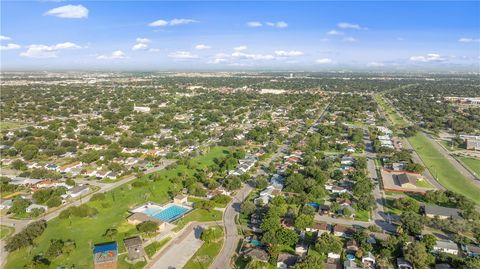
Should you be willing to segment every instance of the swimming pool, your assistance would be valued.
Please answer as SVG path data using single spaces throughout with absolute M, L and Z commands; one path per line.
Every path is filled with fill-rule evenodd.
M 170 222 L 175 220 L 181 217 L 191 210 L 193 209 L 188 206 L 180 205 L 173 203 L 169 203 L 164 205 L 160 205 L 152 203 L 147 203 L 132 210 L 132 212 L 138 212 L 143 213 L 149 216 L 160 220 L 166 222 Z
M 151 216 L 166 222 L 168 222 L 177 218 L 183 215 L 190 210 L 186 208 L 181 206 L 176 205 L 172 205 L 164 209 L 159 212 L 152 215 Z M 147 214 L 149 213 L 144 213 Z

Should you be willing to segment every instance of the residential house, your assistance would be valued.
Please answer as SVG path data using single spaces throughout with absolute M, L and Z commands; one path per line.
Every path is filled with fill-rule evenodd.
M 437 217 L 441 219 L 453 219 L 453 220 L 461 218 L 460 214 L 460 210 L 454 208 L 450 208 L 433 205 L 429 205 L 427 204 L 422 207 L 424 212 L 427 217 L 432 218 Z
M 308 251 L 308 246 L 307 244 L 303 242 L 300 242 L 296 244 L 295 249 L 295 253 L 300 256 L 302 257 L 306 255 Z
M 435 245 L 433 247 L 433 252 L 438 253 L 442 253 L 440 252 L 447 253 L 455 255 L 458 255 L 458 251 L 459 252 L 457 244 L 450 240 L 437 240 Z
M 13 204 L 13 200 L 11 199 L 0 199 L 0 210 L 7 209 L 11 208 L 11 207 Z
M 371 252 L 368 252 L 367 254 L 362 257 L 362 263 L 364 268 L 375 268 L 376 261 L 375 258 Z
M 322 233 L 328 233 L 330 232 L 330 228 L 329 224 L 328 224 L 324 222 L 314 222 L 312 226 L 311 227 L 307 227 L 306 230 L 308 232 L 317 232 L 319 237 Z
M 462 250 L 465 255 L 470 257 L 479 258 L 480 256 L 480 247 L 473 245 L 462 245 Z
M 362 269 L 362 267 L 358 266 L 356 262 L 352 260 L 346 260 L 344 263 L 344 269 Z
M 26 212 L 29 213 L 30 213 L 35 209 L 39 209 L 44 211 L 45 213 L 48 209 L 48 207 L 44 205 L 36 204 L 32 204 L 30 205 L 26 208 Z
M 280 253 L 277 258 L 277 268 L 284 269 L 290 268 L 294 268 L 295 264 L 297 263 L 298 257 L 298 256 L 288 253 Z
M 66 193 L 67 197 L 69 197 L 74 198 L 79 197 L 88 193 L 90 189 L 88 185 L 84 184 L 85 185 L 78 185 L 74 187 Z
M 397 268 L 400 269 L 412 269 L 414 268 L 412 264 L 409 262 L 404 259 L 406 258 L 400 257 L 402 258 L 397 258 Z
M 64 165 L 59 168 L 59 172 L 63 174 L 67 173 L 71 173 L 75 168 L 81 168 L 83 165 L 83 163 L 79 161 L 77 161 L 72 163 Z M 76 169 L 75 171 L 77 171 Z
M 416 188 L 416 184 L 418 179 L 418 177 L 410 173 L 402 173 L 400 174 L 395 174 L 394 173 L 393 178 L 396 184 L 404 188 Z
M 269 260 L 269 255 L 265 250 L 258 248 L 251 248 L 243 252 L 244 259 L 245 258 L 247 258 L 252 260 L 256 260 L 265 261 L 265 262 Z
M 333 227 L 333 232 L 335 236 L 350 238 L 353 234 L 355 231 L 355 229 L 351 227 L 348 227 L 338 224 Z
M 354 253 L 356 253 L 359 249 L 359 247 L 357 241 L 353 239 L 349 239 L 351 240 L 348 240 L 346 244 L 346 248 L 347 252 Z

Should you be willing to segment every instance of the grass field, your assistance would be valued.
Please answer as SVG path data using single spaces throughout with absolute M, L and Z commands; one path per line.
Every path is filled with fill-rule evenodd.
M 12 227 L 8 227 L 3 225 L 0 225 L 0 239 L 3 239 L 7 237 L 12 233 L 13 233 L 14 229 Z
M 459 158 L 469 169 L 475 173 L 477 177 L 480 177 L 480 160 L 472 158 L 462 157 L 460 158 Z
M 466 178 L 461 175 L 455 167 L 436 150 L 428 139 L 421 134 L 417 133 L 415 136 L 408 139 L 410 143 L 419 155 L 433 176 L 446 188 L 450 190 L 464 195 L 477 203 L 480 203 L 480 188 L 479 188 Z
M 355 218 L 356 220 L 363 221 L 369 221 L 369 211 L 363 210 L 358 210 L 356 213 Z
M 407 127 L 409 124 L 388 104 L 384 101 L 383 97 L 382 97 L 378 95 L 374 95 L 374 97 L 377 102 L 381 108 L 387 115 L 391 123 L 397 127 L 402 128 Z
M 423 188 L 433 188 L 433 186 L 426 180 L 418 180 L 415 185 L 418 187 Z
M 145 261 L 141 261 L 134 264 L 132 264 L 128 263 L 125 259 L 127 258 L 127 254 L 123 254 L 119 256 L 118 257 L 117 269 L 143 269 L 146 264 L 146 262 Z
M 49 245 L 51 239 L 75 240 L 76 248 L 69 256 L 62 255 L 51 261 L 50 268 L 57 268 L 58 265 L 63 266 L 70 266 L 74 263 L 76 268 L 93 268 L 93 257 L 91 250 L 94 244 L 113 240 L 117 241 L 119 248 L 119 252 L 125 251 L 122 240 L 126 237 L 134 235 L 138 233 L 135 226 L 127 224 L 126 219 L 128 215 L 128 209 L 145 202 L 150 201 L 158 203 L 163 203 L 169 200 L 168 191 L 172 181 L 168 180 L 175 177 L 180 173 L 192 175 L 195 171 L 184 165 L 180 165 L 175 168 L 158 172 L 160 179 L 156 181 L 148 180 L 148 176 L 135 180 L 145 182 L 145 185 L 137 188 L 133 187 L 129 184 L 123 185 L 111 191 L 107 192 L 105 200 L 100 201 L 88 202 L 87 205 L 96 208 L 99 212 L 94 218 L 83 218 L 73 217 L 70 219 L 64 219 L 56 218 L 49 222 L 47 228 L 43 234 L 35 240 L 36 247 L 32 248 L 25 248 L 10 253 L 5 268 L 23 268 L 23 265 L 31 260 L 34 256 L 45 252 Z M 213 148 L 207 155 L 194 158 L 191 162 L 197 162 L 203 165 L 209 165 L 213 162 L 213 158 L 222 156 L 224 148 Z M 103 236 L 107 228 L 115 228 L 119 231 L 114 238 L 107 238 Z
M 174 228 L 173 231 L 178 231 L 182 229 L 185 225 L 192 221 L 204 222 L 213 221 L 218 221 L 222 219 L 223 214 L 221 211 L 215 210 L 208 211 L 203 209 L 195 209 L 195 210 L 187 214 L 187 215 L 176 222 L 177 227 Z
M 182 269 L 201 269 L 208 268 L 220 251 L 223 245 L 223 230 L 220 228 L 213 228 L 216 232 L 216 239 L 214 242 L 204 243 L 197 251 L 187 263 Z
M 167 237 L 159 241 L 156 241 L 148 245 L 144 248 L 145 250 L 145 252 L 150 259 L 158 250 L 159 250 L 166 244 L 171 240 L 171 237 Z
M 12 128 L 17 128 L 21 127 L 25 125 L 25 123 L 21 122 L 14 122 L 4 121 L 0 121 L 0 129 L 1 131 L 5 130 L 14 129 Z

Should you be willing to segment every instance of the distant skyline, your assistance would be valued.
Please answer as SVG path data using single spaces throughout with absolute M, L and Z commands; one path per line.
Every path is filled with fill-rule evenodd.
M 194 70 L 297 70 L 314 71 L 337 70 L 431 70 L 480 72 L 480 2 L 448 2 L 444 1 L 410 2 L 243 2 L 227 1 L 223 2 L 101 1 L 1 1 L 1 70 Z

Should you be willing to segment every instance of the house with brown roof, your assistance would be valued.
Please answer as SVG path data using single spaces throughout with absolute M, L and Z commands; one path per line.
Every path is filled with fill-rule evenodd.
M 306 230 L 308 232 L 317 232 L 319 236 L 324 233 L 330 232 L 330 225 L 324 222 L 314 222 L 312 226 L 311 227 L 307 227 Z
M 348 238 L 352 236 L 355 231 L 355 229 L 351 227 L 348 227 L 338 224 L 333 227 L 333 232 L 335 236 L 344 237 Z
M 396 184 L 397 183 L 400 186 L 404 188 L 416 188 L 416 184 L 418 179 L 417 177 L 409 173 L 402 173 L 400 174 L 396 174 L 393 176 Z
M 129 224 L 136 225 L 147 221 L 151 221 L 157 223 L 159 227 L 159 228 L 157 229 L 162 230 L 164 229 L 166 225 L 165 222 L 153 217 L 151 217 L 143 213 L 139 212 L 136 212 L 127 217 L 127 221 Z
M 143 242 L 140 236 L 135 236 L 125 239 L 124 240 L 125 248 L 126 248 L 128 255 L 128 259 L 131 261 L 136 261 L 144 259 L 145 253 L 143 246 Z

